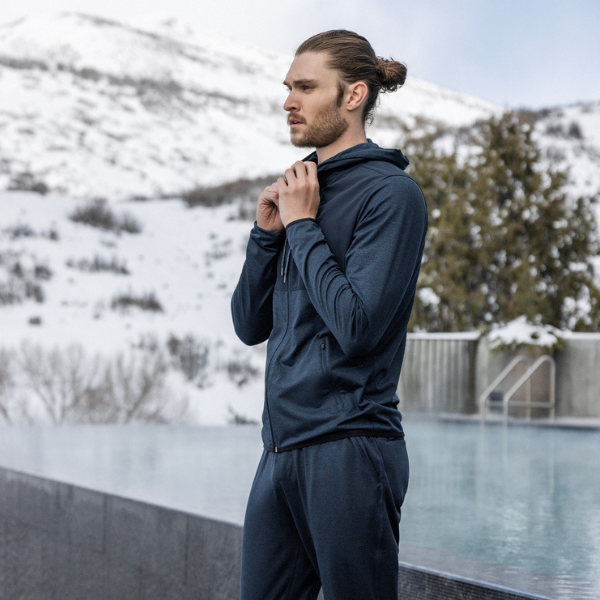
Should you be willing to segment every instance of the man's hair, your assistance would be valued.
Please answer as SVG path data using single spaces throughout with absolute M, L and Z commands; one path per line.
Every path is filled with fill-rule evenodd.
M 406 78 L 407 66 L 392 59 L 387 60 L 377 56 L 368 40 L 354 32 L 342 29 L 338 29 L 316 34 L 305 41 L 296 49 L 295 56 L 308 52 L 323 52 L 327 54 L 326 66 L 338 71 L 340 78 L 337 105 L 341 106 L 345 85 L 359 81 L 364 81 L 368 88 L 368 94 L 364 104 L 364 109 L 362 114 L 363 125 L 372 123 L 374 116 L 374 111 L 379 92 L 394 91 L 403 85 Z

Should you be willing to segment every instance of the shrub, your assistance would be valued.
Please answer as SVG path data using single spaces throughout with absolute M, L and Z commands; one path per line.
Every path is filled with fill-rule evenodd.
M 120 353 L 111 358 L 103 357 L 99 354 L 89 357 L 80 344 L 74 344 L 62 349 L 56 348 L 49 350 L 29 342 L 23 342 L 18 357 L 18 362 L 21 372 L 20 381 L 32 392 L 33 397 L 53 424 L 70 423 L 125 423 L 137 422 L 164 423 L 181 421 L 187 413 L 187 400 L 174 400 L 173 395 L 166 387 L 168 364 L 162 352 L 132 349 L 128 354 Z M 0 362 L 0 387 L 2 384 L 2 367 Z
M 35 264 L 34 269 L 34 277 L 38 279 L 47 280 L 51 279 L 52 275 L 52 272 L 48 266 L 40 264 Z
M 236 358 L 228 360 L 225 364 L 224 368 L 230 379 L 240 387 L 241 387 L 248 383 L 251 378 L 255 377 L 259 374 L 259 370 L 252 366 L 247 358 Z
M 120 220 L 119 225 L 121 231 L 124 231 L 132 234 L 136 234 L 142 232 L 142 227 L 140 223 L 134 216 L 129 213 L 123 213 Z
M 202 340 L 197 340 L 193 335 L 189 334 L 181 339 L 171 334 L 167 342 L 168 349 L 172 358 L 172 364 L 177 368 L 182 371 L 189 381 L 196 381 L 198 387 L 204 387 L 206 382 L 209 352 L 210 348 L 208 341 Z
M 107 404 L 109 409 L 105 414 L 112 414 L 115 421 L 126 424 L 131 422 L 164 423 L 182 420 L 187 410 L 187 403 L 183 402 L 177 407 L 172 401 L 173 395 L 165 386 L 168 369 L 168 364 L 162 352 L 157 351 L 131 352 L 126 356 L 120 352 L 104 369 L 105 391 L 103 402 L 100 395 L 91 403 L 92 396 L 89 397 L 85 412 L 92 415 L 94 405 Z
M 60 238 L 59 232 L 54 228 L 51 228 L 51 229 L 44 233 L 43 235 L 49 239 L 53 241 L 58 241 Z
M 25 223 L 18 223 L 16 224 L 5 228 L 3 232 L 9 236 L 11 240 L 14 240 L 23 237 L 35 237 L 42 236 L 54 241 L 59 240 L 59 232 L 53 227 L 47 231 L 39 233 L 35 231 L 32 227 Z
M 205 260 L 208 265 L 212 260 L 216 260 L 228 257 L 232 252 L 232 239 L 227 239 L 220 242 L 213 242 L 211 249 L 205 252 Z
M 46 183 L 37 179 L 35 175 L 27 171 L 14 175 L 8 185 L 8 190 L 31 191 L 44 195 L 49 192 L 49 188 Z
M 568 136 L 574 138 L 579 139 L 579 140 L 583 139 L 583 136 L 579 123 L 573 120 L 570 124 L 568 131 Z
M 22 265 L 20 258 L 23 253 L 7 251 L 5 252 L 0 252 L 0 269 L 4 269 L 8 276 L 7 280 L 0 282 L 0 305 L 7 305 L 18 304 L 28 297 L 38 302 L 43 302 L 45 298 L 44 292 L 38 280 L 47 280 L 51 278 L 52 274 L 50 268 L 45 265 L 38 263 L 35 256 L 31 257 L 34 263 L 32 268 L 27 268 Z
M 229 424 L 238 425 L 254 424 L 258 424 L 258 421 L 236 412 L 229 404 L 227 408 L 230 415 L 228 422 Z
M 9 235 L 11 240 L 14 240 L 21 237 L 35 237 L 36 235 L 35 231 L 28 225 L 24 223 L 18 223 L 18 224 L 5 228 L 4 232 Z
M 102 203 L 96 202 L 89 205 L 78 207 L 70 213 L 69 217 L 73 222 L 82 223 L 94 227 L 114 232 L 118 234 L 122 231 L 130 233 L 140 233 L 142 229 L 141 225 L 134 216 L 128 213 L 124 213 L 120 216 Z
M 0 306 L 7 306 L 16 304 L 20 303 L 22 299 L 21 297 L 13 285 L 9 282 L 8 284 L 0 282 Z
M 15 277 L 20 279 L 24 278 L 24 271 L 19 261 L 17 260 L 12 266 L 10 270 L 10 273 Z
M 162 306 L 156 297 L 154 291 L 137 296 L 130 292 L 114 296 L 111 302 L 111 309 L 126 309 L 132 306 L 137 306 L 143 310 L 158 312 L 164 312 Z
M 130 273 L 125 262 L 119 262 L 118 258 L 113 256 L 110 260 L 97 255 L 91 260 L 89 260 L 84 258 L 77 261 L 73 259 L 68 259 L 66 262 L 66 266 L 88 272 L 103 272 L 101 271 L 113 272 L 117 274 L 129 275 Z
M 237 201 L 240 207 L 240 213 L 256 215 L 256 206 L 258 197 L 265 187 L 272 184 L 280 176 L 279 174 L 260 177 L 252 179 L 242 178 L 235 181 L 214 186 L 200 187 L 183 194 L 182 198 L 186 202 L 189 207 L 202 206 L 212 207 L 230 203 Z
M 41 303 L 45 301 L 45 295 L 42 288 L 40 284 L 30 281 L 25 281 L 25 297 L 34 299 L 36 302 Z

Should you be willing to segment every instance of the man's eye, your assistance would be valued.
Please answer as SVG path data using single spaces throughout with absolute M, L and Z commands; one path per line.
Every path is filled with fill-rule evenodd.
M 305 85 L 301 87 L 305 90 L 310 89 L 313 87 L 311 86 Z

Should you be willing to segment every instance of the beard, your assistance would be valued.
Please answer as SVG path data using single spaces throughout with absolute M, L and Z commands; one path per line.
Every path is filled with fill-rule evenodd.
M 339 107 L 336 101 L 317 114 L 312 124 L 304 123 L 304 127 L 300 130 L 292 131 L 291 136 L 291 143 L 295 146 L 301 148 L 320 148 L 325 147 L 335 142 L 348 128 L 350 124 L 339 114 Z

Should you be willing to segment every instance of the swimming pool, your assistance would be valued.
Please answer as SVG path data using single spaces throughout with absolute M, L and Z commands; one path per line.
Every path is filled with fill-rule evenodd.
M 411 477 L 401 525 L 401 560 L 554 598 L 599 598 L 600 590 L 600 432 L 513 426 L 507 427 L 407 418 L 404 423 L 411 466 Z M 241 524 L 248 493 L 262 449 L 259 427 L 81 426 L 54 428 L 10 428 L 0 430 L 0 465 L 18 470 L 156 504 Z

